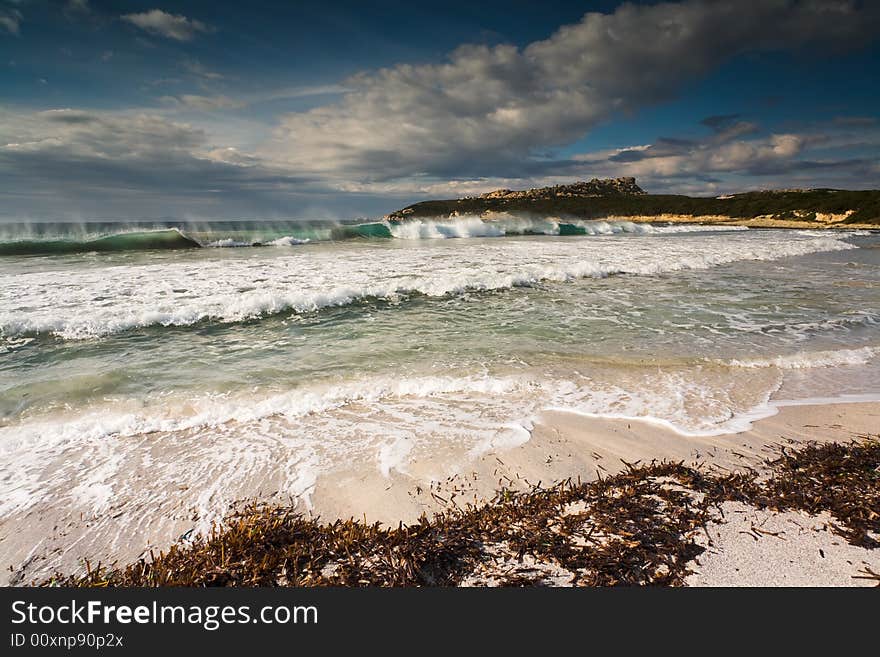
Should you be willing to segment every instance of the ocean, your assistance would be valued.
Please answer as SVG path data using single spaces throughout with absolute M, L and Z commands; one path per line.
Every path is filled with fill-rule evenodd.
M 204 531 L 238 499 L 272 496 L 306 505 L 319 482 L 353 466 L 390 476 L 416 468 L 439 480 L 466 467 L 471 458 L 524 443 L 543 409 L 565 409 L 591 417 L 627 418 L 663 425 L 683 435 L 721 435 L 741 431 L 786 403 L 880 399 L 880 235 L 856 231 L 750 230 L 723 227 L 512 219 L 490 224 L 473 217 L 441 222 L 339 224 L 235 222 L 191 224 L 40 224 L 0 226 L 0 520 L 8 531 L 37 523 L 89 517 L 110 546 L 132 533 L 158 540 L 163 521 Z

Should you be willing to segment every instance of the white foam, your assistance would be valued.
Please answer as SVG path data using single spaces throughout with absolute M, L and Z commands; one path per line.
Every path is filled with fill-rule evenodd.
M 679 435 L 690 437 L 708 437 L 735 434 L 751 430 L 755 422 L 777 415 L 781 408 L 796 406 L 880 402 L 880 392 L 875 393 L 845 394 L 831 397 L 809 397 L 798 399 L 769 399 L 764 403 L 739 412 L 731 416 L 729 420 L 714 427 L 696 430 L 685 428 L 680 424 L 663 417 L 648 415 L 630 415 L 622 413 L 586 411 L 575 407 L 561 406 L 551 406 L 544 410 L 569 413 L 595 419 L 622 420 L 632 422 L 640 422 L 662 427 Z
M 207 243 L 205 246 L 209 248 L 236 248 L 258 246 L 261 244 L 248 241 L 242 241 L 231 238 L 225 238 Z M 309 239 L 301 239 L 290 236 L 284 236 L 264 243 L 269 246 L 295 246 L 310 243 Z
M 310 242 L 310 239 L 301 239 L 290 236 L 284 236 L 266 243 L 269 245 L 274 246 L 293 246 L 306 244 Z
M 383 444 L 378 451 L 377 457 L 379 470 L 384 477 L 389 478 L 392 469 L 396 470 L 402 473 L 406 474 L 406 460 L 412 450 L 413 443 L 409 436 L 401 436 L 394 440 Z
M 508 232 L 502 225 L 492 222 L 483 221 L 478 217 L 460 217 L 447 222 L 433 221 L 411 220 L 390 225 L 389 228 L 393 236 L 400 239 L 438 239 L 480 237 L 504 237 Z
M 36 447 L 49 443 L 56 444 L 75 442 L 97 443 L 105 439 L 204 429 L 215 429 L 231 422 L 243 423 L 254 422 L 273 416 L 283 416 L 289 419 L 327 412 L 356 403 L 370 403 L 397 398 L 426 398 L 454 393 L 477 393 L 492 396 L 504 395 L 524 383 L 514 378 L 480 377 L 430 377 L 397 379 L 377 378 L 350 381 L 344 384 L 316 386 L 257 397 L 247 394 L 240 396 L 210 393 L 187 400 L 185 405 L 189 412 L 181 414 L 175 410 L 180 402 L 163 396 L 144 410 L 136 400 L 131 403 L 137 410 L 128 410 L 121 404 L 99 407 L 74 418 L 64 416 L 58 419 L 48 418 L 0 428 L 0 454 L 27 446 Z
M 237 241 L 231 238 L 225 238 L 208 243 L 206 246 L 210 248 L 229 248 L 248 247 L 252 246 L 252 242 Z
M 26 346 L 36 339 L 32 337 L 22 337 L 16 338 L 12 337 L 6 338 L 0 334 L 0 354 L 7 353 L 19 348 Z
M 782 378 L 769 368 L 744 368 L 737 374 L 723 372 L 713 381 L 711 371 L 645 369 L 644 378 L 612 383 L 604 376 L 560 378 L 532 371 L 516 375 L 429 376 L 402 378 L 374 376 L 280 391 L 247 390 L 237 394 L 203 394 L 189 398 L 167 394 L 148 399 L 112 399 L 80 410 L 59 410 L 55 416 L 22 417 L 0 429 L 0 460 L 16 465 L 0 471 L 0 519 L 25 512 L 37 505 L 109 519 L 108 509 L 127 514 L 119 520 L 95 520 L 128 531 L 143 524 L 153 536 L 155 524 L 183 510 L 196 531 L 205 531 L 224 514 L 233 500 L 273 491 L 309 506 L 311 494 L 321 478 L 347 466 L 375 467 L 385 477 L 408 472 L 414 463 L 431 462 L 440 453 L 451 452 L 458 468 L 469 458 L 517 447 L 530 439 L 533 419 L 543 410 L 562 410 L 593 418 L 612 418 L 651 423 L 683 435 L 718 435 L 748 430 L 756 420 L 775 414 L 781 406 L 830 400 L 772 400 Z M 878 394 L 841 396 L 835 403 L 880 399 Z
M 132 468 L 139 467 L 157 480 L 169 480 L 169 494 L 177 494 L 178 485 L 195 485 L 204 490 L 194 504 L 205 509 L 217 509 L 214 497 L 222 496 L 223 483 L 268 470 L 292 496 L 307 497 L 321 471 L 371 452 L 385 477 L 393 470 L 404 472 L 413 445 L 434 435 L 478 442 L 494 435 L 508 424 L 506 398 L 528 383 L 511 377 L 428 377 L 406 379 L 375 377 L 273 393 L 203 394 L 184 400 L 165 394 L 149 400 L 116 400 L 83 409 L 30 418 L 0 428 L 0 458 L 17 466 L 0 471 L 0 517 L 25 510 L 45 498 L 59 495 L 100 514 L 115 496 L 137 486 L 126 482 Z M 474 403 L 493 399 L 500 403 L 498 414 L 477 422 L 472 416 Z
M 47 332 L 65 339 L 94 338 L 145 326 L 185 326 L 204 321 L 231 323 L 284 312 L 305 313 L 373 298 L 396 301 L 415 295 L 439 297 L 467 292 L 490 291 L 619 274 L 656 275 L 691 269 L 703 269 L 743 260 L 772 260 L 811 253 L 857 248 L 839 235 L 806 236 L 793 232 L 739 232 L 721 235 L 682 234 L 666 241 L 660 250 L 652 238 L 489 241 L 464 240 L 454 248 L 439 251 L 426 244 L 405 248 L 364 248 L 356 244 L 340 249 L 307 249 L 289 255 L 266 249 L 248 258 L 192 258 L 186 254 L 143 264 L 20 272 L 0 278 L 0 333 L 9 338 Z
M 501 451 L 519 446 L 529 441 L 534 423 L 532 418 L 523 421 L 506 423 L 496 432 L 486 436 L 470 449 L 467 456 L 472 459 L 493 451 Z
M 880 352 L 880 348 L 867 346 L 861 348 L 811 352 L 803 352 L 763 359 L 743 360 L 732 360 L 726 363 L 734 367 L 749 368 L 766 368 L 773 367 L 781 369 L 805 369 L 823 367 L 853 366 L 864 365 L 871 361 Z
M 709 232 L 721 232 L 746 231 L 750 230 L 747 226 L 743 226 L 731 225 L 732 226 L 718 225 L 686 224 L 679 225 L 657 226 L 651 226 L 652 232 L 659 233 L 673 234 L 678 233 Z
M 560 234 L 560 224 L 572 225 L 582 229 L 587 236 L 636 234 L 661 234 L 746 231 L 748 227 L 692 224 L 667 226 L 658 226 L 647 223 L 638 223 L 622 218 L 607 220 L 562 219 L 558 217 L 530 218 L 511 215 L 504 213 L 498 213 L 487 219 L 476 215 L 464 215 L 449 219 L 412 219 L 387 225 L 393 237 L 406 240 L 493 237 L 528 234 L 553 236 Z

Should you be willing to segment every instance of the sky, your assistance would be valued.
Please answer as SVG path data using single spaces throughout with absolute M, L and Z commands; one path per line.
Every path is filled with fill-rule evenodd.
M 880 2 L 851 0 L 682 1 L 661 3 L 488 1 L 463 3 L 424 1 L 337 2 L 105 0 L 0 0 L 0 220 L 182 219 L 346 219 L 378 216 L 420 200 L 474 195 L 502 187 L 518 189 L 601 177 L 634 176 L 646 192 L 715 195 L 756 189 L 823 187 L 858 189 L 880 188 Z

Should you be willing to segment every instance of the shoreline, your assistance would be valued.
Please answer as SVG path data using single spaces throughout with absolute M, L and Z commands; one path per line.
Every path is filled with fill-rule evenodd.
M 624 471 L 630 465 L 662 460 L 706 467 L 712 472 L 725 473 L 764 468 L 766 459 L 776 457 L 782 447 L 795 447 L 808 441 L 844 443 L 861 436 L 872 435 L 880 424 L 880 401 L 781 406 L 776 414 L 756 420 L 749 431 L 712 436 L 685 436 L 648 422 L 620 419 L 589 419 L 579 414 L 555 410 L 539 414 L 529 440 L 517 446 L 491 450 L 467 462 L 459 462 L 459 469 L 443 479 L 436 478 L 437 463 L 410 463 L 389 470 L 386 477 L 375 464 L 358 464 L 339 468 L 318 478 L 307 502 L 302 498 L 285 502 L 308 517 L 326 522 L 351 519 L 391 526 L 416 523 L 420 516 L 458 510 L 493 499 L 499 490 L 527 491 L 535 486 L 547 487 L 566 480 L 588 482 Z M 89 531 L 90 518 L 80 519 L 51 536 L 44 535 L 48 524 L 58 521 L 46 509 L 26 514 L 28 522 L 15 522 L 15 545 L 10 544 L 13 532 L 6 529 L 0 545 L 0 563 L 7 574 L 7 584 L 27 584 L 58 571 L 73 573 L 84 569 L 82 560 L 122 565 L 148 554 L 167 550 L 191 523 L 172 523 L 164 528 L 136 527 L 124 541 L 117 535 L 109 545 Z M 246 499 L 285 504 L 283 496 L 260 494 L 260 482 L 252 482 L 254 493 Z M 10 518 L 1 523 L 11 529 Z
M 845 223 L 841 221 L 804 221 L 784 219 L 778 219 L 770 217 L 741 218 L 718 215 L 688 215 L 660 214 L 654 215 L 614 216 L 601 219 L 607 221 L 621 220 L 637 223 L 654 223 L 665 222 L 683 224 L 693 224 L 723 226 L 743 226 L 751 228 L 768 228 L 810 230 L 825 230 L 830 229 L 853 230 L 868 230 L 874 232 L 880 232 L 880 228 L 877 224 L 859 223 Z
M 761 469 L 764 460 L 777 454 L 779 447 L 814 442 L 845 442 L 861 436 L 872 435 L 880 424 L 880 401 L 841 401 L 832 403 L 779 405 L 777 413 L 756 419 L 747 431 L 714 435 L 688 436 L 646 420 L 591 418 L 574 411 L 547 410 L 538 415 L 529 440 L 517 446 L 488 452 L 465 464 L 459 472 L 442 481 L 433 481 L 425 474 L 431 470 L 420 463 L 407 466 L 405 473 L 392 469 L 386 479 L 381 473 L 354 469 L 330 481 L 318 481 L 311 496 L 311 507 L 300 507 L 310 515 L 326 520 L 358 518 L 389 525 L 416 521 L 422 513 L 429 515 L 453 506 L 490 500 L 500 487 L 525 490 L 540 482 L 544 486 L 568 479 L 589 481 L 623 471 L 628 463 L 668 460 L 702 464 L 724 470 L 751 468 Z
M 595 586 L 876 586 L 880 579 L 880 491 L 880 441 L 874 436 L 848 442 L 810 443 L 783 447 L 758 470 L 734 471 L 670 461 L 625 464 L 623 471 L 587 482 L 566 480 L 550 486 L 531 485 L 526 491 L 503 487 L 489 502 L 452 508 L 408 525 L 389 526 L 357 520 L 318 521 L 286 506 L 249 504 L 230 517 L 226 526 L 188 544 L 117 567 L 87 567 L 86 572 L 52 575 L 41 586 L 113 587 L 124 586 L 347 586 L 454 586 L 458 587 Z
M 827 220 L 813 220 L 781 219 L 766 215 L 749 218 L 721 215 L 697 215 L 666 213 L 625 215 L 626 214 L 610 214 L 601 216 L 569 217 L 564 212 L 556 216 L 550 212 L 547 217 L 565 221 L 572 220 L 594 222 L 625 222 L 655 224 L 671 224 L 713 226 L 730 226 L 760 229 L 822 230 L 837 229 L 847 231 L 867 231 L 880 234 L 880 224 L 860 222 L 846 223 L 846 215 L 835 216 L 830 215 Z M 395 226 L 402 225 L 412 222 L 450 222 L 469 217 L 477 217 L 482 221 L 490 223 L 504 217 L 519 216 L 517 209 L 512 211 L 489 209 L 481 212 L 469 213 L 456 211 L 450 214 L 409 214 L 405 216 L 385 215 L 376 221 L 385 221 Z M 527 211 L 523 211 L 522 216 L 527 217 L 531 214 Z

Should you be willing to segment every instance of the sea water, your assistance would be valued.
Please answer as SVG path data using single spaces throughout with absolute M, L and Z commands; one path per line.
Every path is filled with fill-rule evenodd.
M 662 424 L 684 435 L 740 432 L 779 404 L 810 400 L 880 399 L 880 236 L 854 231 L 727 230 L 722 227 L 636 225 L 628 222 L 561 222 L 552 218 L 493 222 L 465 219 L 353 225 L 109 225 L 8 227 L 0 234 L 0 513 L 7 528 L 50 509 L 117 519 L 120 526 L 147 528 L 159 517 L 187 508 L 202 522 L 220 517 L 234 498 L 265 493 L 236 486 L 236 482 L 269 481 L 276 492 L 307 504 L 317 482 L 354 463 L 388 476 L 443 455 L 436 478 L 488 451 L 526 442 L 541 410 L 561 408 L 599 417 L 622 417 Z

